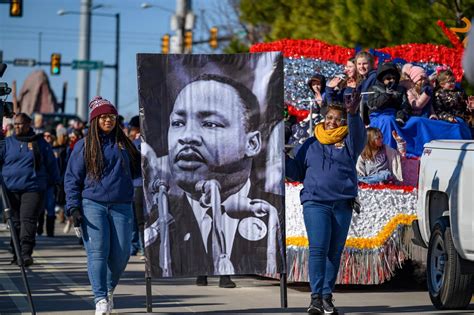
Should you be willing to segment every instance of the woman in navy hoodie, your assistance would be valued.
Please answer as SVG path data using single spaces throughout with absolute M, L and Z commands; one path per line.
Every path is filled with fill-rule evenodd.
M 294 158 L 286 157 L 286 176 L 293 180 L 303 182 L 304 187 L 300 194 L 305 224 L 309 242 L 309 274 L 311 290 L 311 303 L 308 309 L 308 313 L 317 314 L 331 314 L 337 312 L 332 302 L 332 293 L 338 272 L 341 256 L 348 232 L 352 216 L 352 210 L 358 191 L 356 167 L 356 162 L 366 143 L 366 130 L 358 111 L 360 97 L 353 95 L 344 108 L 341 104 L 330 104 L 324 120 L 315 127 L 314 136 L 308 139 L 299 147 Z
M 15 135 L 6 138 L 4 145 L 0 146 L 0 164 L 2 168 L 3 180 L 12 210 L 12 220 L 21 243 L 21 254 L 25 267 L 33 264 L 32 254 L 35 244 L 35 238 L 39 213 L 44 204 L 45 192 L 48 186 L 53 186 L 59 182 L 59 173 L 57 163 L 53 154 L 52 148 L 44 139 L 42 134 L 36 135 L 31 127 L 31 119 L 27 114 L 19 113 L 14 117 L 14 125 Z M 17 258 L 15 253 L 12 262 L 17 264 Z
M 128 262 L 130 254 L 132 226 L 133 178 L 139 176 L 140 168 L 140 155 L 132 143 L 117 124 L 118 113 L 115 107 L 107 100 L 97 96 L 90 103 L 90 127 L 86 137 L 78 141 L 73 150 L 66 169 L 65 178 L 66 207 L 68 214 L 72 216 L 77 236 L 82 236 L 87 255 L 89 279 L 91 283 L 96 305 L 96 314 L 111 312 L 113 307 L 113 292 Z

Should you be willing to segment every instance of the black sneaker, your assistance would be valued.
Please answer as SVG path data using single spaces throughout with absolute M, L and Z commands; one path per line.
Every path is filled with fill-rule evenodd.
M 335 307 L 333 303 L 334 299 L 333 301 L 332 295 L 326 295 L 328 296 L 324 296 L 322 302 L 324 310 L 324 314 L 338 314 L 338 310 Z
M 318 295 L 316 295 L 311 297 L 311 302 L 308 308 L 307 313 L 312 314 L 318 314 L 323 315 L 324 313 L 323 303 L 321 297 Z
M 236 286 L 236 284 L 231 280 L 230 276 L 220 276 L 219 283 L 219 287 L 224 288 L 235 288 Z
M 207 286 L 208 284 L 207 280 L 207 276 L 197 276 L 196 281 L 196 285 L 199 286 Z
M 31 266 L 33 263 L 33 258 L 30 256 L 27 256 L 23 257 L 23 263 L 25 267 Z
M 18 265 L 18 262 L 16 257 L 13 257 L 13 258 L 10 262 L 11 265 Z

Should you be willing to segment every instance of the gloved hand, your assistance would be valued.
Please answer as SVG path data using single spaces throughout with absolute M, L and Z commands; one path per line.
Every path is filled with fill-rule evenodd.
M 82 214 L 79 208 L 72 208 L 70 211 L 72 217 L 74 229 L 75 232 L 77 237 L 80 238 L 82 237 L 82 229 L 81 225 L 83 220 Z
M 392 96 L 393 97 L 397 97 L 401 94 L 398 91 L 390 87 L 387 87 L 386 89 L 386 93 Z
M 424 93 L 425 93 L 429 96 L 431 97 L 433 93 L 433 89 L 432 88 L 429 84 L 425 84 L 422 88 L 421 90 L 421 94 Z
M 346 109 L 348 113 L 353 114 L 357 113 L 359 109 L 361 98 L 361 97 L 360 93 L 355 90 L 354 89 L 352 93 L 351 94 L 344 97 L 344 104 Z

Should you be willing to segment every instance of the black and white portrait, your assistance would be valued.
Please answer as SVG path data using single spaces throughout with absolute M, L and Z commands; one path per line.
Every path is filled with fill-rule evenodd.
M 147 220 L 145 231 L 145 250 L 147 258 L 147 272 L 156 277 L 278 273 L 284 268 L 283 255 L 284 246 L 281 234 L 281 226 L 284 215 L 282 114 L 283 110 L 283 79 L 281 54 L 275 53 L 220 55 L 163 55 L 141 54 L 137 56 L 140 111 L 142 126 L 142 151 Z

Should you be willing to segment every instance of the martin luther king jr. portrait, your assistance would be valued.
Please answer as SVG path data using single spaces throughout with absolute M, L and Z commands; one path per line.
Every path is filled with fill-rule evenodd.
M 148 218 L 145 230 L 145 250 L 147 258 L 147 269 L 153 276 L 172 276 L 260 274 L 281 272 L 283 264 L 281 232 L 280 228 L 284 213 L 282 162 L 283 141 L 280 133 L 283 107 L 281 57 L 278 53 L 262 54 L 216 55 L 138 55 L 140 110 L 144 135 L 142 147 L 145 195 Z

